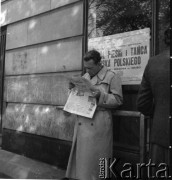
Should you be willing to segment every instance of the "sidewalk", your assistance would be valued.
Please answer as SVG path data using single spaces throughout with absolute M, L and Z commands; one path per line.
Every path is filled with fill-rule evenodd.
M 3 150 L 0 147 L 0 180 L 1 178 L 16 179 L 57 179 L 57 180 L 65 176 L 65 170 L 58 169 L 57 167 L 52 166 L 48 164 L 33 160 L 20 155 Z

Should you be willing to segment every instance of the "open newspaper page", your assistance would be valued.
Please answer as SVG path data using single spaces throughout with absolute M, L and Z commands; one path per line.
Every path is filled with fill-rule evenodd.
M 90 90 L 91 90 L 92 86 L 90 82 L 86 79 L 82 77 L 74 77 L 70 79 L 70 83 L 71 81 L 75 86 L 71 91 L 69 95 L 68 99 L 64 107 L 64 110 L 71 113 L 82 116 L 90 118 L 92 118 L 95 112 L 97 106 L 96 102 L 96 98 L 92 97 L 92 94 Z
M 89 79 L 87 79 L 84 77 L 79 77 L 77 76 L 75 77 L 76 76 L 72 77 L 69 79 L 72 84 L 74 84 L 75 88 L 76 89 L 80 91 L 87 92 L 91 92 L 92 88 L 94 88 Z

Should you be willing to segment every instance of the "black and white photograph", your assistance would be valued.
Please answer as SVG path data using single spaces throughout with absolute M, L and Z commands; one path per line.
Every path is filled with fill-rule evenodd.
M 67 180 L 151 180 L 172 179 L 172 109 L 171 105 L 172 97 L 172 48 L 171 41 L 172 37 L 171 8 L 172 4 L 170 0 L 0 0 L 0 179 L 44 179 Z

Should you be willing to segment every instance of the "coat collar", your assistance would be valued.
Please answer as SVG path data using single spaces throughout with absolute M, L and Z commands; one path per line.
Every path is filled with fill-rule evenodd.
M 104 66 L 103 67 L 91 80 L 91 82 L 93 85 L 97 84 L 99 78 L 101 81 L 102 81 L 105 77 L 108 70 L 108 68 Z

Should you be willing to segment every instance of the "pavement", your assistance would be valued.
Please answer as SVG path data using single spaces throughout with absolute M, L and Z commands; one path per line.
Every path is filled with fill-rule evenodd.
M 0 179 L 11 179 L 11 177 L 6 175 L 2 173 L 0 173 Z
M 16 154 L 8 151 L 2 150 L 0 147 L 0 179 L 54 179 L 58 180 L 64 177 L 65 175 L 65 170 L 60 169 L 54 166 L 38 161 L 25 157 L 21 155 Z

